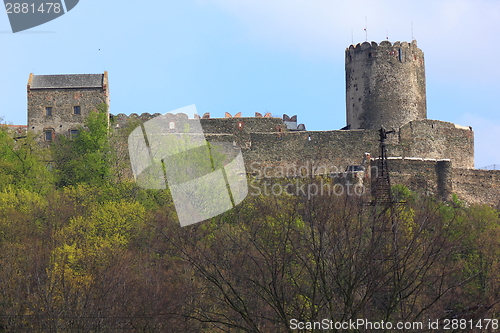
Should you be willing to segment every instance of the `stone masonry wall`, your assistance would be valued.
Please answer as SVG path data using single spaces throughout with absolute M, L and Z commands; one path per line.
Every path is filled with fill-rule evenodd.
M 307 170 L 313 174 L 332 172 L 343 172 L 348 165 L 360 165 L 365 152 L 377 152 L 378 142 L 378 131 L 365 131 L 361 130 L 349 131 L 335 131 L 314 131 L 275 133 L 251 133 L 249 149 L 244 149 L 243 152 L 248 173 L 258 176 L 264 173 L 268 176 L 279 174 L 284 169 L 293 171 L 298 169 Z
M 377 130 L 352 130 L 344 131 L 339 130 L 335 131 L 312 131 L 275 133 L 250 133 L 249 142 L 240 146 L 249 148 L 243 154 L 249 161 L 258 163 L 263 167 L 268 166 L 274 168 L 280 165 L 284 167 L 303 165 L 307 162 L 313 167 L 323 166 L 336 167 L 342 171 L 349 165 L 357 165 L 361 163 L 365 152 L 370 153 L 372 157 L 377 157 L 379 152 L 379 136 Z M 397 157 L 409 157 L 429 159 L 449 159 L 453 161 L 453 165 L 464 168 L 473 168 L 473 132 L 467 128 L 458 128 L 452 123 L 429 120 L 420 120 L 404 126 L 400 132 L 391 135 L 387 145 L 388 156 Z
M 495 207 L 500 207 L 500 170 L 485 170 L 452 168 L 453 161 L 444 160 L 401 159 L 389 159 L 388 163 L 391 179 L 391 184 L 403 184 L 413 191 L 434 195 L 444 200 L 450 200 L 453 193 L 457 194 L 458 198 L 470 204 L 486 204 Z M 376 165 L 376 161 L 372 161 L 372 165 Z
M 205 133 L 224 134 L 232 134 L 240 132 L 250 133 L 251 132 L 269 132 L 288 131 L 287 127 L 281 118 L 273 117 L 269 117 L 265 118 L 261 117 L 234 117 L 232 118 L 216 118 L 200 119 L 200 123 L 201 123 Z M 189 120 L 187 115 L 182 113 L 174 114 L 168 113 L 163 115 L 159 113 L 149 114 L 151 113 L 143 113 L 140 115 L 133 113 L 128 116 L 124 114 L 112 115 L 112 120 L 116 128 L 123 128 L 130 119 L 139 119 L 143 122 L 147 121 L 159 116 L 164 116 L 174 123 L 179 122 L 194 121 L 193 119 Z
M 453 192 L 457 194 L 459 198 L 469 203 L 483 203 L 492 205 L 500 208 L 500 170 L 459 169 L 453 169 Z
M 37 132 L 41 132 L 45 129 L 53 129 L 56 135 L 67 135 L 70 129 L 75 129 L 83 124 L 85 117 L 98 105 L 102 103 L 108 103 L 108 98 L 105 91 L 101 88 L 80 88 L 76 89 L 31 89 L 28 93 L 28 130 Z M 73 106 L 80 106 L 81 110 L 79 115 L 74 114 Z M 52 107 L 52 116 L 46 116 L 46 107 Z
M 281 118 L 264 118 L 242 117 L 239 118 L 201 119 L 201 123 L 205 133 L 214 133 L 218 134 L 229 133 L 239 133 L 237 132 L 254 133 L 263 132 L 265 133 L 283 131 L 288 131 L 286 126 Z
M 398 142 L 397 146 L 393 146 L 390 156 L 420 157 L 438 159 L 451 159 L 455 168 L 474 168 L 474 132 L 468 127 L 464 127 L 447 122 L 442 121 L 425 119 L 425 120 L 412 121 L 400 128 Z
M 401 184 L 407 186 L 410 190 L 436 196 L 445 200 L 449 200 L 452 189 L 451 161 L 447 160 L 440 160 L 412 158 L 389 158 L 388 165 L 392 185 Z M 372 178 L 376 176 L 376 168 L 372 174 Z M 376 161 L 373 161 L 371 166 L 376 165 Z
M 379 44 L 365 42 L 361 44 L 352 45 L 345 51 L 346 94 L 347 125 L 352 129 L 379 129 L 382 125 L 388 128 L 401 126 L 409 121 L 426 118 L 426 98 L 424 53 L 417 47 L 416 40 L 411 43 L 403 42 L 396 42 L 392 44 L 388 41 L 384 41 Z
M 374 158 L 378 158 L 379 142 L 378 130 L 293 131 L 273 132 L 247 132 L 242 129 L 235 131 L 233 126 L 246 119 L 239 119 L 212 119 L 208 122 L 202 119 L 206 139 L 212 143 L 222 142 L 232 150 L 236 146 L 242 149 L 247 173 L 260 178 L 306 176 L 319 174 L 343 172 L 348 165 L 360 165 L 366 151 Z M 459 151 L 473 142 L 468 135 L 473 133 L 470 129 L 456 127 L 452 124 L 444 122 L 426 120 L 416 122 L 392 136 L 388 145 L 390 171 L 392 184 L 403 184 L 415 191 L 433 195 L 446 200 L 450 199 L 452 193 L 457 193 L 461 199 L 471 203 L 482 203 L 497 205 L 500 198 L 500 171 L 491 171 L 467 169 L 453 169 L 454 158 L 460 155 Z M 280 119 L 253 119 L 247 122 L 249 128 L 267 130 L 267 127 L 279 124 Z M 451 161 L 447 159 L 432 159 L 437 149 L 439 157 L 452 157 Z M 177 126 L 190 121 L 185 117 L 178 120 Z M 118 144 L 127 155 L 126 140 L 124 136 L 125 144 Z M 452 140 L 463 140 L 463 146 L 454 149 L 458 144 Z M 129 165 L 128 156 L 124 160 L 124 165 Z M 425 136 L 435 137 L 434 141 Z M 460 139 L 454 137 L 457 132 Z M 376 165 L 376 161 L 372 161 L 372 166 Z M 470 151 L 467 158 L 472 158 Z
M 288 131 L 280 118 L 223 118 L 221 119 L 201 119 L 201 123 L 208 140 L 228 142 L 242 148 L 247 165 L 251 167 L 250 173 L 258 174 L 266 167 L 267 173 L 280 172 L 279 168 L 297 168 L 306 166 L 310 169 L 324 168 L 319 173 L 344 171 L 347 166 L 360 164 L 365 152 L 370 153 L 372 157 L 378 157 L 379 137 L 378 130 Z M 388 156 L 397 157 L 411 157 L 437 159 L 450 159 L 459 167 L 472 167 L 473 159 L 473 132 L 467 128 L 457 128 L 454 124 L 431 120 L 422 120 L 412 122 L 402 127 L 399 132 L 390 135 L 387 144 Z M 169 121 L 173 122 L 173 128 L 181 129 L 184 123 L 194 121 L 185 115 L 168 115 Z M 136 117 L 142 121 L 151 119 L 154 115 L 144 114 Z

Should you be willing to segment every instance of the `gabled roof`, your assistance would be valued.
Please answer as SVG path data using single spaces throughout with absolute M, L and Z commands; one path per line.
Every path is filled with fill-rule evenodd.
M 29 80 L 28 85 L 30 89 L 64 88 L 98 88 L 103 87 L 104 83 L 104 78 L 105 74 L 69 74 L 67 75 L 31 75 Z

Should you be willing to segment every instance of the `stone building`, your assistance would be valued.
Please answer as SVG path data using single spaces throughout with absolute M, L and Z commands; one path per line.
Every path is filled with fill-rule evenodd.
M 38 75 L 30 74 L 27 86 L 28 104 L 28 130 L 41 133 L 43 141 L 49 142 L 55 139 L 56 136 L 61 135 L 73 136 L 77 134 L 78 127 L 82 125 L 86 116 L 100 104 L 104 103 L 109 106 L 109 96 L 108 75 L 106 71 L 102 74 L 82 74 L 60 75 Z

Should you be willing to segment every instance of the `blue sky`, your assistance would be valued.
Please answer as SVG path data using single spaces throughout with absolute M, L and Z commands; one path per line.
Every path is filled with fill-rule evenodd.
M 500 113 L 498 99 L 500 95 L 500 40 L 499 36 L 500 2 L 496 0 L 373 1 L 295 0 L 190 0 L 113 1 L 81 0 L 75 8 L 62 17 L 24 32 L 12 34 L 6 13 L 0 14 L 1 63 L 0 68 L 0 117 L 10 124 L 26 124 L 26 85 L 29 73 L 43 74 L 98 73 L 108 70 L 112 113 L 166 112 L 195 103 L 200 114 L 210 112 L 213 117 L 223 117 L 225 112 L 253 116 L 255 112 L 297 115 L 299 123 L 305 123 L 308 130 L 333 130 L 345 126 L 345 94 L 344 51 L 351 43 L 365 42 L 365 19 L 368 27 L 368 40 L 412 41 L 412 34 L 424 52 L 426 64 L 428 117 L 474 127 L 475 135 L 476 168 L 500 162 Z

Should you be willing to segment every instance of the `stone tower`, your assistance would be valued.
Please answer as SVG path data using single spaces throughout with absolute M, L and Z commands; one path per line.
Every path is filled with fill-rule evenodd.
M 411 43 L 403 42 L 396 42 L 392 44 L 388 41 L 383 41 L 378 45 L 374 42 L 370 43 L 366 42 L 355 46 L 351 45 L 345 52 L 347 125 L 349 129 L 379 129 L 382 125 L 388 128 L 398 128 L 412 120 L 426 119 L 426 93 L 424 59 L 424 53 L 417 47 L 417 43 L 414 39 Z
M 83 125 L 86 116 L 100 104 L 104 103 L 109 106 L 109 96 L 108 75 L 106 71 L 102 74 L 82 74 L 60 75 L 36 75 L 30 74 L 27 86 L 28 104 L 28 130 L 34 132 L 43 133 L 43 141 L 52 141 L 57 135 L 65 135 L 71 137 L 78 133 L 78 127 Z

